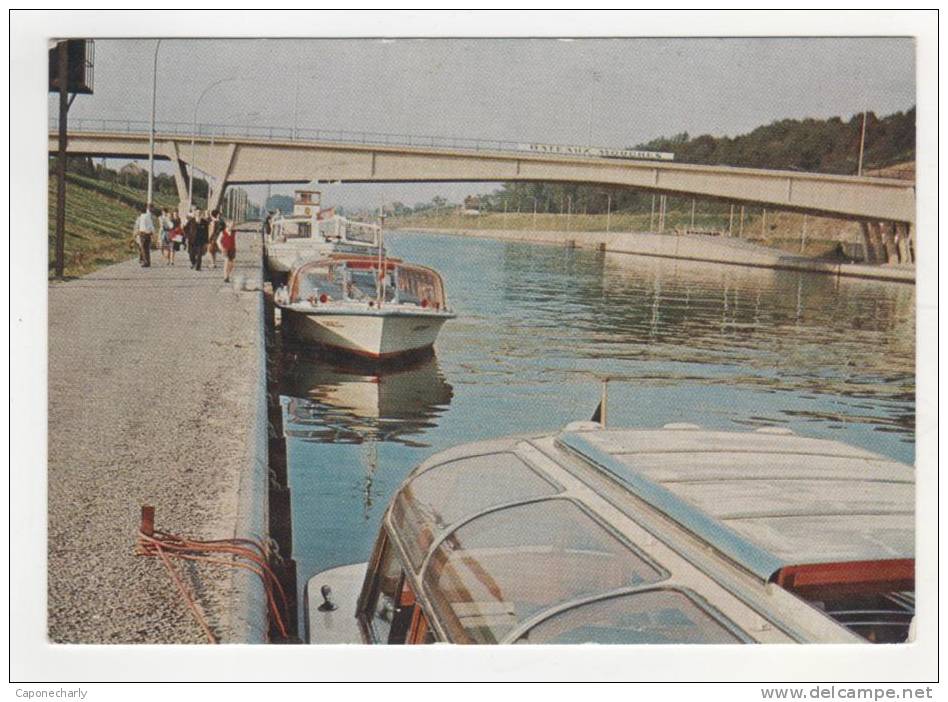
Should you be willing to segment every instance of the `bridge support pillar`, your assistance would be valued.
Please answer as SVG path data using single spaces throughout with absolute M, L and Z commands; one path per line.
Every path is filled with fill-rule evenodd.
M 169 159 L 173 166 L 173 174 L 179 200 L 177 209 L 183 220 L 186 215 L 188 195 L 188 177 L 186 173 L 186 164 L 180 159 L 177 142 L 173 141 L 168 141 L 160 144 L 156 145 L 156 153 L 159 153 Z
M 875 263 L 875 248 L 872 237 L 871 224 L 862 220 L 859 224 L 862 231 L 865 254 L 865 263 Z
M 899 261 L 902 263 L 914 263 L 914 249 L 911 238 L 911 225 L 907 223 L 894 223 L 895 237 L 895 242 Z
M 884 261 L 889 264 L 895 264 L 899 262 L 899 255 L 895 232 L 896 224 L 887 222 L 880 224 L 886 256 Z
M 208 203 L 208 210 L 219 209 L 227 184 L 227 180 L 231 172 L 237 147 L 236 143 L 230 143 L 228 147 L 226 155 L 223 160 L 222 167 L 219 172 L 210 174 L 216 179 L 216 185 L 209 194 Z

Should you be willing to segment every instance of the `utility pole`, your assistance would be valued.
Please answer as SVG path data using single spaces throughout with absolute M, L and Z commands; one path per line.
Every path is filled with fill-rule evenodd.
M 691 216 L 690 227 L 693 230 L 695 226 L 695 213 L 696 201 L 694 197 L 692 200 Z
M 867 111 L 864 111 L 863 115 L 861 135 L 858 162 L 857 175 L 862 176 L 863 164 L 864 146 L 865 140 L 867 116 Z
M 64 244 L 65 222 L 67 138 L 67 119 L 69 106 L 68 95 L 68 78 L 69 74 L 68 49 L 67 41 L 61 40 L 58 45 L 59 132 L 58 139 L 57 183 L 56 241 L 55 246 L 55 276 L 61 280 L 64 276 Z
M 155 46 L 153 66 L 153 77 L 152 94 L 151 113 L 149 137 L 149 165 L 147 187 L 147 209 L 151 211 L 153 200 L 154 158 L 156 106 L 157 66 L 158 54 L 162 39 L 158 39 Z

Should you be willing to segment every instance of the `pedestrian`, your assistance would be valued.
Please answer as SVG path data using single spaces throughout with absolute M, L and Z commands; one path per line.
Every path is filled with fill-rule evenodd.
M 195 236 L 192 247 L 194 254 L 193 258 L 195 270 L 201 271 L 203 256 L 206 251 L 209 235 L 209 226 L 210 222 L 205 211 L 199 211 L 197 215 Z
M 211 218 L 209 230 L 209 237 L 208 246 L 212 259 L 212 268 L 216 268 L 216 260 L 219 247 L 219 237 L 225 227 L 225 223 L 218 209 L 214 209 L 211 213 Z
M 165 265 L 171 265 L 171 234 L 172 224 L 168 209 L 162 209 L 159 220 L 160 236 L 160 247 L 162 256 L 165 260 Z
M 268 211 L 263 223 L 262 228 L 263 237 L 268 240 L 270 236 L 272 229 L 272 213 Z
M 224 269 L 225 275 L 224 282 L 230 282 L 230 277 L 235 269 L 236 249 L 236 231 L 232 222 L 229 228 L 225 222 L 219 238 L 219 245 L 225 257 Z
M 174 267 L 175 261 L 175 253 L 179 251 L 184 240 L 184 235 L 180 217 L 177 211 L 174 211 L 171 216 L 172 228 L 170 232 L 171 247 L 170 254 L 170 265 Z
M 190 210 L 187 215 L 186 220 L 182 228 L 187 251 L 189 256 L 191 268 L 195 269 L 195 244 L 197 233 L 197 224 L 194 210 Z
M 136 234 L 136 240 L 139 246 L 140 260 L 141 267 L 150 267 L 150 254 L 152 237 L 155 233 L 155 227 L 149 207 L 146 205 L 137 219 L 135 224 Z

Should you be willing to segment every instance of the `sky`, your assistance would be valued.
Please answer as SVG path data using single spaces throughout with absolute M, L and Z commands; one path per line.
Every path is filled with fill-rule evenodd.
M 217 81 L 199 104 L 197 120 L 202 123 L 331 129 L 623 147 L 674 134 L 733 136 L 782 118 L 845 117 L 870 109 L 883 116 L 915 105 L 915 50 L 912 38 L 699 38 L 633 39 L 277 39 L 163 39 L 158 56 L 157 121 L 192 122 L 200 93 Z M 101 39 L 95 45 L 95 94 L 76 98 L 69 119 L 94 118 L 148 121 L 155 39 L 121 40 Z M 323 186 L 324 202 L 349 207 L 370 206 L 395 199 L 412 204 L 440 194 L 455 202 L 468 193 L 491 191 L 497 184 L 379 184 Z M 266 186 L 253 186 L 250 194 L 261 200 Z M 289 193 L 293 186 L 273 186 L 274 193 Z M 50 115 L 55 115 L 55 96 L 50 96 Z

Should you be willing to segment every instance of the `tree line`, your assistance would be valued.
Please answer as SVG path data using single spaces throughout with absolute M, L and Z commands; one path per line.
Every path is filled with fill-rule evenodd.
M 628 148 L 673 152 L 676 162 L 683 163 L 791 170 L 837 174 L 855 174 L 857 170 L 863 116 L 861 112 L 845 121 L 839 117 L 826 119 L 780 120 L 735 137 L 690 136 L 686 133 L 660 138 Z M 490 194 L 480 196 L 480 211 L 510 211 L 552 213 L 564 212 L 601 214 L 611 207 L 612 211 L 649 210 L 652 195 L 626 189 L 567 184 L 511 182 Z M 915 111 L 915 107 L 880 118 L 871 112 L 867 113 L 863 169 L 869 170 L 915 160 Z M 669 208 L 690 206 L 690 198 L 669 198 Z

